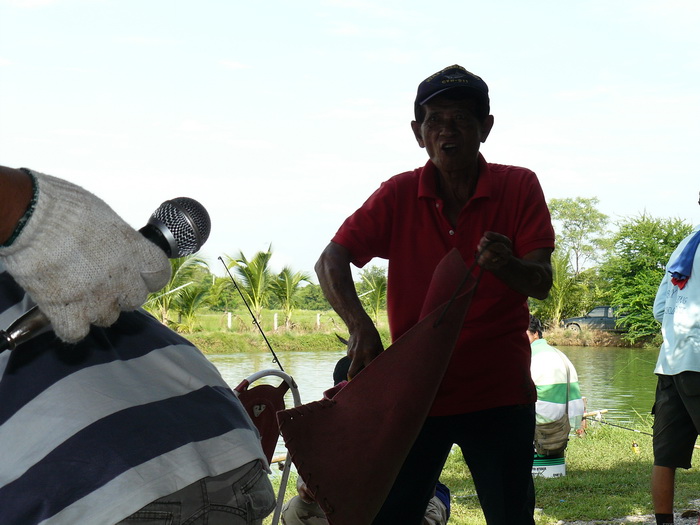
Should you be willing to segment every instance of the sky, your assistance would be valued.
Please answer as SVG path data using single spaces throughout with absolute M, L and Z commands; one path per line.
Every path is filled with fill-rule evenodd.
M 700 177 L 696 168 L 700 129 L 700 3 L 688 0 L 489 1 L 341 0 L 0 0 L 0 165 L 27 167 L 75 182 L 101 197 L 137 229 L 164 200 L 184 195 L 202 202 L 212 218 L 212 232 L 200 254 L 209 261 L 213 272 L 223 274 L 220 257 L 272 249 L 271 267 L 278 273 L 284 266 L 313 275 L 314 262 L 340 225 L 387 177 L 422 166 L 428 155 L 417 145 L 410 128 L 417 84 L 431 74 L 456 62 L 483 78 L 489 86 L 495 126 L 481 150 L 488 161 L 528 167 L 538 174 L 546 198 L 597 197 L 599 209 L 614 222 L 643 214 L 700 223 Z

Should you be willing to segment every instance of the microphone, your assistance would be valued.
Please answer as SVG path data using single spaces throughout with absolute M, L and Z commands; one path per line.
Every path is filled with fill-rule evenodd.
M 197 252 L 209 237 L 211 226 L 209 214 L 201 204 L 192 198 L 180 197 L 166 201 L 158 207 L 149 219 L 147 224 L 139 230 L 142 235 L 162 249 L 169 258 L 180 258 Z
M 164 251 L 169 258 L 179 258 L 196 253 L 208 239 L 211 227 L 210 217 L 205 208 L 196 200 L 185 197 L 179 197 L 164 202 L 153 212 L 146 225 L 139 230 L 143 236 Z M 38 307 L 34 306 L 18 318 L 5 330 L 0 332 L 0 352 L 7 350 L 13 350 L 19 345 L 51 329 L 50 321 Z

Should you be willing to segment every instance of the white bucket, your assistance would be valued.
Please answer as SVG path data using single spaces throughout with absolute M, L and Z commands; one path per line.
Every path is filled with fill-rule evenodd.
M 555 457 L 549 456 L 543 456 L 535 455 L 533 460 L 532 475 L 535 476 L 540 476 L 546 478 L 551 478 L 562 477 L 566 475 L 566 468 L 564 454 Z

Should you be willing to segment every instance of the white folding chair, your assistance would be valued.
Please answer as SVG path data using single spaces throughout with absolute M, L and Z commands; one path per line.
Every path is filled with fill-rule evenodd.
M 286 373 L 276 369 L 265 369 L 252 374 L 242 381 L 234 390 L 261 435 L 261 444 L 269 464 L 272 464 L 274 453 L 280 434 L 277 418 L 277 412 L 285 409 L 284 395 L 291 390 L 294 406 L 302 405 L 297 384 L 291 376 Z M 284 464 L 272 525 L 277 525 L 280 519 L 283 503 L 292 462 L 288 458 Z M 248 388 L 255 382 L 266 377 L 277 377 L 283 380 L 277 387 L 267 384 L 262 384 Z

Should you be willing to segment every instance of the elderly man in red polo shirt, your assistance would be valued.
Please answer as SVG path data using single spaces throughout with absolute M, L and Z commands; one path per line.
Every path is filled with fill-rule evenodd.
M 361 267 L 377 256 L 388 260 L 388 316 L 393 341 L 416 324 L 435 267 L 450 250 L 457 247 L 468 266 L 476 262 L 482 275 L 448 368 L 426 422 L 374 524 L 418 525 L 453 444 L 459 444 L 473 477 L 486 521 L 490 524 L 533 524 L 534 496 L 530 488 L 536 393 L 530 374 L 530 346 L 525 334 L 529 321 L 527 297 L 546 298 L 552 283 L 551 256 L 554 246 L 554 235 L 549 212 L 538 179 L 532 171 L 519 167 L 487 163 L 478 150 L 493 127 L 488 88 L 483 79 L 455 64 L 431 76 L 419 84 L 411 127 L 419 146 L 426 149 L 429 159 L 423 167 L 394 176 L 383 183 L 354 214 L 347 218 L 315 264 L 319 281 L 328 300 L 347 325 L 350 333 L 348 352 L 353 360 L 349 375 L 354 376 L 383 351 L 379 333 L 357 297 L 349 264 Z

